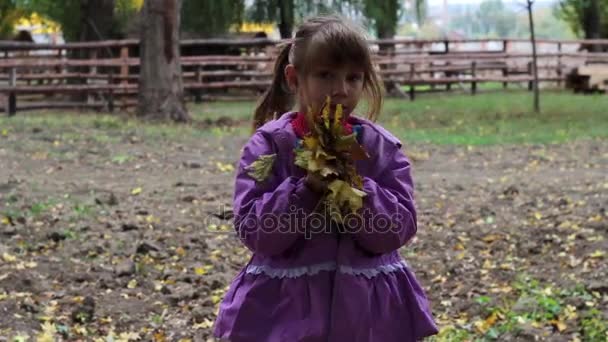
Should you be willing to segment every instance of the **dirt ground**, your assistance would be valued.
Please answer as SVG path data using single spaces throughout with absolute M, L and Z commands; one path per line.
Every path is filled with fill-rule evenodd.
M 48 127 L 30 127 L 0 135 L 0 332 L 0 342 L 16 336 L 35 336 L 45 321 L 53 321 L 56 332 L 67 340 L 88 340 L 99 336 L 137 334 L 144 340 L 208 340 L 218 303 L 231 280 L 250 255 L 232 233 L 230 208 L 234 173 L 232 167 L 238 159 L 245 137 L 211 136 L 207 139 L 172 141 L 128 133 L 102 134 L 100 130 L 79 129 L 68 136 Z M 556 290 L 581 286 L 597 295 L 591 300 L 607 318 L 608 272 L 606 251 L 608 246 L 608 141 L 590 140 L 557 145 L 468 147 L 415 144 L 403 148 L 413 161 L 419 222 L 418 237 L 401 251 L 428 293 L 439 324 L 484 329 L 479 322 L 490 324 L 483 302 L 498 304 L 518 292 L 514 285 L 524 275 Z M 564 326 L 531 326 L 521 335 L 504 335 L 502 339 L 569 340 L 578 333 L 580 320 L 575 317 Z M 572 302 L 572 306 L 582 311 L 587 304 Z

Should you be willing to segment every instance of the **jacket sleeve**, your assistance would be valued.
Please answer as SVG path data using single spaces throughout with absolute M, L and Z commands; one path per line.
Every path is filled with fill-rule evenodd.
M 270 256 L 280 254 L 289 248 L 299 237 L 304 236 L 303 228 L 294 223 L 294 218 L 301 214 L 305 215 L 311 213 L 320 199 L 320 195 L 317 194 L 304 184 L 305 177 L 298 178 L 291 176 L 280 180 L 276 172 L 276 163 L 284 162 L 285 158 L 278 155 L 277 149 L 269 136 L 265 132 L 257 131 L 249 140 L 244 147 L 239 163 L 236 175 L 233 203 L 234 219 L 235 228 L 241 240 L 252 252 Z M 268 155 L 277 153 L 273 168 L 266 180 L 259 182 L 250 176 L 246 168 L 263 155 Z
M 375 254 L 381 254 L 396 250 L 413 238 L 417 230 L 417 222 L 413 190 L 413 184 L 410 172 L 410 162 L 397 146 L 389 156 L 389 160 L 385 168 L 375 178 L 363 177 L 363 191 L 367 194 L 364 198 L 362 212 L 358 215 L 357 225 L 348 227 L 355 241 L 364 249 Z

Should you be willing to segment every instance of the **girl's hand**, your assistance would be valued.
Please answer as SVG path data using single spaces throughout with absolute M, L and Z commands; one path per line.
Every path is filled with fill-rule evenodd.
M 318 193 L 323 193 L 326 191 L 331 180 L 325 179 L 316 173 L 311 173 L 309 172 L 306 177 L 305 181 L 305 185 L 307 186 L 314 191 Z

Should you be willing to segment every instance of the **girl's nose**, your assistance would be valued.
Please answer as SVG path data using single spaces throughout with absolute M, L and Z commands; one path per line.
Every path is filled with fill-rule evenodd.
M 347 88 L 347 81 L 345 80 L 336 80 L 333 87 L 333 96 L 346 96 L 348 91 Z

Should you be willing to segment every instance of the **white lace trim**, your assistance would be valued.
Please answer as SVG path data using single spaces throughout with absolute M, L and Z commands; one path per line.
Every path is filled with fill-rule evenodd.
M 383 265 L 378 266 L 374 268 L 355 268 L 348 266 L 340 266 L 340 272 L 356 276 L 358 275 L 362 275 L 370 279 L 376 276 L 381 273 L 388 274 L 390 273 L 406 267 L 408 265 L 402 260 L 395 263 Z
M 393 263 L 379 266 L 372 268 L 354 268 L 350 266 L 342 265 L 338 267 L 335 261 L 299 267 L 287 268 L 275 268 L 265 265 L 249 265 L 246 269 L 246 273 L 251 274 L 264 274 L 272 278 L 294 278 L 306 275 L 314 275 L 322 271 L 332 271 L 337 269 L 341 273 L 356 276 L 364 276 L 370 279 L 381 273 L 388 274 L 403 268 L 408 267 L 404 260 Z
M 273 278 L 292 278 L 299 277 L 303 275 L 314 275 L 321 271 L 330 271 L 336 269 L 336 262 L 327 262 L 318 264 L 307 266 L 288 268 L 273 268 L 266 265 L 249 265 L 246 270 L 246 273 L 253 274 L 259 274 L 263 273 Z

